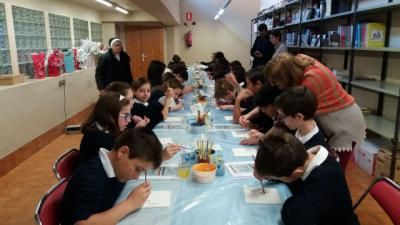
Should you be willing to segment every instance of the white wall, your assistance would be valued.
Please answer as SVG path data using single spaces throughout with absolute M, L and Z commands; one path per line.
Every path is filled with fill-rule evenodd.
M 116 24 L 112 22 L 108 22 L 104 23 L 103 21 L 102 26 L 102 33 L 103 43 L 106 45 L 108 45 L 108 41 L 111 37 L 115 37 L 116 35 Z
M 0 109 L 0 127 L 3 127 L 0 131 L 0 158 L 1 158 L 58 125 L 65 121 L 65 116 L 69 118 L 91 105 L 97 100 L 97 92 L 94 76 L 94 68 L 76 72 L 71 74 L 66 74 L 53 78 L 47 78 L 43 80 L 36 80 L 12 86 L 0 86 L 0 105 L 3 105 Z M 65 80 L 66 86 L 59 86 L 60 80 Z M 64 91 L 65 90 L 66 97 L 64 100 Z M 66 111 L 64 113 L 64 102 Z
M 181 24 L 179 27 L 179 34 L 173 38 L 179 43 L 179 48 L 174 51 L 179 54 L 189 65 L 198 61 L 209 61 L 211 57 L 211 52 L 220 51 L 224 52 L 228 60 L 239 60 L 247 68 L 249 68 L 250 57 L 249 53 L 250 45 L 250 20 L 255 17 L 259 9 L 259 1 L 232 1 L 230 5 L 226 8 L 225 13 L 216 21 L 213 19 L 220 6 L 218 2 L 210 0 L 199 1 L 197 0 L 186 0 L 181 2 Z M 186 12 L 193 12 L 193 19 L 197 24 L 193 27 L 190 23 L 186 28 L 183 24 Z M 183 36 L 188 31 L 192 31 L 193 46 L 189 48 L 185 46 Z
M 110 12 L 102 12 L 101 15 L 101 20 L 105 22 L 157 22 L 158 20 L 154 17 L 146 12 L 142 11 L 134 11 L 127 15 L 112 11 Z
M 260 11 L 264 9 L 268 8 L 273 5 L 281 1 L 282 0 L 260 0 Z
M 181 15 L 180 6 L 180 0 L 161 0 L 161 1 L 169 11 L 176 21 L 178 21 L 179 24 L 180 22 L 180 13 Z M 184 1 L 186 0 L 182 0 Z

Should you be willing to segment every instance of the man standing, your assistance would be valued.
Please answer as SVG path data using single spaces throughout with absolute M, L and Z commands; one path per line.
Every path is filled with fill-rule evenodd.
M 130 59 L 129 55 L 125 52 L 123 50 L 122 44 L 120 39 L 115 38 L 111 38 L 109 41 L 110 48 L 108 52 L 101 56 L 98 64 L 96 68 L 96 72 L 95 76 L 98 90 L 101 91 L 107 87 L 111 82 L 116 81 L 121 81 L 126 82 L 131 85 L 133 81 L 130 66 Z
M 266 25 L 261 23 L 258 27 L 259 35 L 254 42 L 253 46 L 251 49 L 251 55 L 253 58 L 252 68 L 254 68 L 261 65 L 264 66 L 272 57 L 274 53 L 274 47 L 270 41 L 269 38 L 268 29 Z

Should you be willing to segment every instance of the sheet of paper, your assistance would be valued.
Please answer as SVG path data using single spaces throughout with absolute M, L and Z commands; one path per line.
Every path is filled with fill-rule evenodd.
M 170 207 L 171 197 L 171 191 L 152 191 L 149 197 L 143 206 L 143 208 L 153 208 Z
M 248 131 L 246 130 L 242 130 L 240 131 L 231 131 L 231 132 L 234 137 L 243 138 L 248 138 L 249 136 Z
M 257 152 L 257 149 L 253 148 L 244 148 L 240 147 L 238 148 L 234 148 L 232 149 L 234 156 L 239 157 L 245 157 L 250 156 L 248 157 L 255 156 L 256 156 Z
M 167 122 L 180 122 L 184 119 L 181 117 L 169 117 L 165 120 L 163 121 Z
M 163 146 L 167 145 L 171 143 L 173 143 L 172 138 L 159 138 L 160 141 Z
M 243 128 L 238 124 L 214 124 L 213 127 L 213 129 L 218 130 L 243 130 Z
M 232 121 L 233 120 L 233 116 L 224 116 L 224 119 L 227 121 Z
M 180 130 L 184 128 L 182 124 L 181 123 L 177 123 L 171 122 L 173 123 L 163 123 L 159 124 L 154 128 L 155 130 L 162 129 L 172 130 L 176 129 Z
M 249 204 L 282 204 L 279 194 L 276 188 L 264 188 L 265 192 L 264 194 L 260 186 L 258 187 L 246 187 L 244 188 L 245 202 Z
M 253 165 L 254 167 L 254 161 L 242 161 L 238 162 L 228 162 L 224 164 L 233 177 L 238 178 L 244 178 L 253 177 L 253 172 L 254 170 Z

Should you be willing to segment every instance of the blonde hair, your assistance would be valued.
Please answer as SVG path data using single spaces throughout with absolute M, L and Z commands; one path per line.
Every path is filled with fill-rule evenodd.
M 316 60 L 309 56 L 301 54 L 294 56 L 289 53 L 280 53 L 268 62 L 265 67 L 264 74 L 266 79 L 274 85 L 278 85 L 281 87 L 286 88 L 298 85 L 299 81 L 303 78 L 304 74 L 304 70 L 309 66 L 314 64 Z
M 217 98 L 223 98 L 227 95 L 228 91 L 233 92 L 234 90 L 234 88 L 232 84 L 228 82 L 225 78 L 220 78 L 222 79 L 217 80 L 215 84 L 215 88 L 214 97 Z

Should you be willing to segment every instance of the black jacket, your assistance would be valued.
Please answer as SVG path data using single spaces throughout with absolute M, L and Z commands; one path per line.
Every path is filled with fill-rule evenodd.
M 128 83 L 131 85 L 133 81 L 130 66 L 130 58 L 126 52 L 121 51 L 120 56 L 120 61 L 117 60 L 113 54 L 111 48 L 109 51 L 100 57 L 98 64 L 96 68 L 96 72 L 95 76 L 98 90 L 102 90 L 106 88 L 111 82 L 116 81 L 123 81 Z
M 254 57 L 252 66 L 253 68 L 261 65 L 265 65 L 272 57 L 274 53 L 274 47 L 270 41 L 268 40 L 270 39 L 265 39 L 260 36 L 257 36 L 256 40 L 255 40 L 251 50 L 251 56 Z M 263 57 L 259 58 L 255 57 L 255 52 L 258 51 L 262 53 L 263 55 Z

